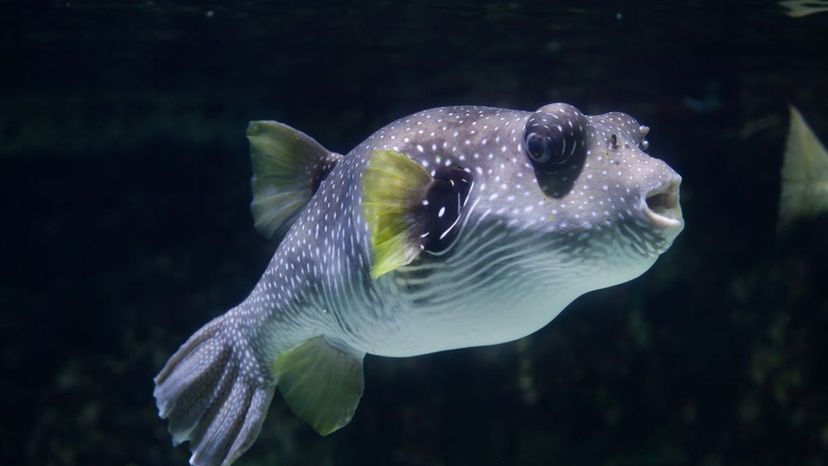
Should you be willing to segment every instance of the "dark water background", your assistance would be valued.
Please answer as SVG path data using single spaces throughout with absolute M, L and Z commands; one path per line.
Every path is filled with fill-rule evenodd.
M 244 131 L 248 119 L 277 119 L 302 129 L 331 149 L 345 152 L 388 121 L 418 110 L 448 104 L 479 104 L 531 110 L 554 100 L 572 103 L 589 113 L 623 110 L 652 127 L 650 152 L 666 160 L 684 176 L 682 199 L 688 228 L 650 272 L 633 282 L 581 297 L 549 326 L 515 343 L 402 359 L 366 358 L 366 393 L 351 425 L 324 439 L 296 419 L 277 395 L 259 440 L 239 465 L 827 465 L 828 455 L 828 220 L 805 221 L 784 239 L 776 235 L 775 226 L 788 103 L 796 104 L 823 140 L 828 140 L 828 12 L 792 19 L 776 2 L 442 2 L 312 3 L 71 1 L 0 5 L 0 463 L 7 465 L 185 465 L 187 450 L 173 447 L 152 401 L 152 377 L 183 340 L 204 322 L 245 298 L 276 246 L 256 234 L 248 211 L 250 170 Z

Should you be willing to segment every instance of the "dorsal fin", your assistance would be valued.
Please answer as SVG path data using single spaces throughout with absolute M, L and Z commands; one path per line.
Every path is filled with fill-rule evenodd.
M 307 203 L 318 187 L 342 156 L 327 150 L 312 138 L 301 132 L 281 123 L 273 121 L 251 121 L 247 128 L 247 137 L 249 141 L 253 171 L 252 182 L 253 199 L 251 206 L 255 226 L 260 233 L 271 239 L 278 238 L 290 225 L 297 214 Z

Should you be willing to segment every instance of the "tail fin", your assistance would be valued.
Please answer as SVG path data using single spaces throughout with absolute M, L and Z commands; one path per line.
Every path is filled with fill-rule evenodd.
M 169 428 L 175 446 L 190 439 L 192 453 L 190 464 L 197 466 L 228 466 L 246 451 L 258 436 L 276 387 L 253 378 L 242 370 L 243 356 L 224 335 L 224 316 L 213 320 L 196 332 L 169 360 L 155 379 L 154 393 L 160 417 L 169 419 Z
M 779 214 L 777 231 L 781 232 L 796 219 L 817 216 L 828 211 L 828 151 L 795 107 L 790 106 L 790 120 L 783 165 L 781 172 L 781 188 Z

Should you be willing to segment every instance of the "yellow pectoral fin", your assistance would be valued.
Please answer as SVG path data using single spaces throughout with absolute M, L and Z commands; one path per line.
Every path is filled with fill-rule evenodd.
M 389 150 L 375 150 L 363 175 L 362 187 L 363 193 L 362 209 L 371 237 L 371 276 L 375 279 L 413 261 L 419 254 L 422 248 L 410 238 L 413 224 L 413 211 L 422 200 L 433 179 L 423 167 L 402 153 Z

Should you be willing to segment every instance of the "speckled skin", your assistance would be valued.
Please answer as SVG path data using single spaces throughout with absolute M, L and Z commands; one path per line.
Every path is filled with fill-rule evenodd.
M 461 347 L 493 344 L 521 338 L 548 323 L 571 301 L 585 292 L 630 280 L 648 269 L 684 227 L 679 214 L 669 217 L 653 213 L 645 200 L 649 194 L 676 190 L 681 178 L 666 164 L 644 153 L 646 129 L 624 113 L 584 117 L 582 128 L 566 129 L 567 113 L 578 111 L 564 103 L 543 106 L 539 124 L 577 132 L 584 156 L 550 175 L 540 176 L 527 156 L 523 131 L 533 113 L 485 107 L 445 107 L 420 112 L 388 124 L 348 153 L 331 171 L 279 245 L 263 276 L 247 299 L 218 319 L 223 346 L 228 346 L 239 369 L 237 376 L 255 387 L 276 385 L 269 368 L 276 355 L 318 334 L 359 359 L 366 353 L 388 356 L 408 356 Z M 374 280 L 369 273 L 371 263 L 370 232 L 362 213 L 362 177 L 375 149 L 389 149 L 405 154 L 434 174 L 440 167 L 459 166 L 472 175 L 474 182 L 459 220 L 459 232 L 451 247 L 437 255 L 425 251 L 410 264 Z M 193 438 L 196 462 L 201 442 Z
M 483 107 L 445 107 L 417 113 L 386 126 L 351 151 L 327 178 L 281 244 L 259 283 L 246 301 L 230 313 L 246 338 L 253 334 L 260 359 L 266 360 L 311 336 L 322 334 L 339 340 L 359 352 L 393 356 L 408 356 L 459 347 L 497 343 L 522 337 L 547 323 L 570 301 L 584 292 L 629 280 L 647 269 L 681 229 L 652 226 L 643 212 L 645 194 L 681 180 L 665 163 L 647 156 L 639 147 L 643 139 L 638 122 L 620 112 L 589 118 L 587 160 L 570 190 L 557 199 L 543 193 L 523 148 L 524 124 L 531 113 Z M 463 232 L 449 253 L 439 257 L 428 255 L 398 272 L 373 281 L 367 273 L 370 262 L 369 232 L 361 211 L 361 176 L 375 149 L 391 149 L 408 155 L 433 173 L 438 166 L 462 166 L 474 174 L 475 183 L 462 218 Z M 611 151 L 609 144 L 613 132 L 619 140 L 619 148 Z

